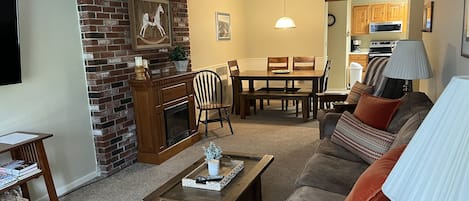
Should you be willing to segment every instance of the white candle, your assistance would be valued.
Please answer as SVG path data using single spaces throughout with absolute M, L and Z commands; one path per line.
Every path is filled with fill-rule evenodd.
M 143 59 L 143 66 L 144 68 L 148 68 L 148 60 L 147 59 Z
M 135 57 L 135 65 L 138 66 L 142 66 L 142 57 Z

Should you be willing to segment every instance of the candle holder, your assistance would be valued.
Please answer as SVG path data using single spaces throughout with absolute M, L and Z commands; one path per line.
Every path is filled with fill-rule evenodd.
M 147 75 L 146 70 L 144 67 L 145 66 L 136 66 L 135 69 L 136 78 L 134 79 L 139 80 L 146 80 L 147 78 L 146 73 Z

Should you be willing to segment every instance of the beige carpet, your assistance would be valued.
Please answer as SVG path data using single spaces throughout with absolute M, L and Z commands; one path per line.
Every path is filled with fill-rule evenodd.
M 314 148 L 313 141 L 319 139 L 318 122 L 314 120 L 307 122 L 302 122 L 301 117 L 295 117 L 293 106 L 288 112 L 280 111 L 276 108 L 267 106 L 266 110 L 260 111 L 254 116 L 249 116 L 243 121 L 236 115 L 231 115 L 235 135 L 231 135 L 227 123 L 224 128 L 220 128 L 218 123 L 210 124 L 208 137 L 204 137 L 201 141 L 181 152 L 160 165 L 137 163 L 111 176 L 78 189 L 60 198 L 61 201 L 139 201 L 188 166 L 203 156 L 202 147 L 208 145 L 208 141 L 213 141 L 227 151 L 232 151 L 274 155 L 274 161 L 262 176 L 263 201 L 283 201 L 293 192 L 295 179 L 302 170 L 306 161 L 312 154 Z M 203 124 L 199 129 L 203 133 Z

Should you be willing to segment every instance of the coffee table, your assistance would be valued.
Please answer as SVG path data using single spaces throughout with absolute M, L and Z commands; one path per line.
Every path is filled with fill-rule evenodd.
M 194 201 L 229 201 L 233 200 L 246 201 L 262 201 L 261 180 L 261 175 L 268 167 L 272 162 L 274 158 L 272 155 L 259 155 L 242 153 L 228 152 L 223 152 L 224 157 L 229 157 L 236 160 L 240 160 L 244 161 L 244 168 L 236 177 L 231 180 L 229 184 L 220 191 L 207 190 L 189 187 L 182 187 L 181 179 L 204 162 L 204 156 L 200 159 L 144 198 L 143 201 L 177 200 Z

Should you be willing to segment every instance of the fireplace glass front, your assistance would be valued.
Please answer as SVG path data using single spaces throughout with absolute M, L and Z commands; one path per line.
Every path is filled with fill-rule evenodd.
M 165 109 L 164 111 L 166 131 L 166 142 L 168 147 L 184 139 L 190 135 L 189 118 L 189 114 L 188 103 L 184 101 L 184 103 L 173 106 Z

